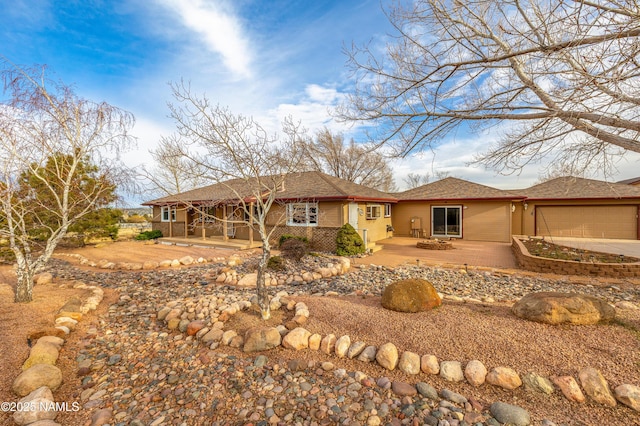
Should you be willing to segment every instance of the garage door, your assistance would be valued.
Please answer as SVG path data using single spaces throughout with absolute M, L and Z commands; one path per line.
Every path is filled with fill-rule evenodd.
M 638 208 L 634 206 L 547 206 L 536 208 L 536 235 L 591 238 L 632 239 L 637 239 L 637 231 L 638 221 L 637 216 Z

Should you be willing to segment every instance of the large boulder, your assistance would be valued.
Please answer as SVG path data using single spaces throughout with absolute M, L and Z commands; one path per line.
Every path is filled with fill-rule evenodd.
M 245 334 L 243 352 L 255 352 L 268 350 L 278 346 L 281 344 L 281 336 L 278 330 L 273 327 L 251 327 Z
M 26 396 L 33 391 L 43 386 L 49 387 L 53 391 L 58 389 L 62 382 L 62 373 L 60 369 L 54 365 L 44 364 L 36 364 L 21 373 L 14 381 L 12 389 L 15 394 L 22 397 Z
M 384 308 L 395 311 L 412 313 L 430 310 L 441 305 L 442 301 L 433 285 L 427 281 L 422 279 L 407 279 L 394 282 L 386 287 L 383 294 L 381 303 Z
M 595 324 L 599 322 L 612 320 L 615 316 L 615 309 L 605 301 L 592 296 L 569 293 L 549 292 L 540 292 L 526 295 L 513 305 L 512 312 L 518 317 L 533 321 L 554 325 L 567 323 L 577 325 Z

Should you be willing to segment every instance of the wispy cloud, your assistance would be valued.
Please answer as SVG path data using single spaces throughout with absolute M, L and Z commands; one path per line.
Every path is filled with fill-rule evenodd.
M 245 79 L 252 77 L 251 64 L 253 55 L 251 50 L 249 41 L 244 33 L 241 21 L 226 3 L 217 1 L 213 2 L 206 2 L 202 0 L 157 0 L 159 4 L 177 14 L 185 27 L 198 34 L 201 38 L 208 50 L 221 56 L 225 67 L 238 76 Z

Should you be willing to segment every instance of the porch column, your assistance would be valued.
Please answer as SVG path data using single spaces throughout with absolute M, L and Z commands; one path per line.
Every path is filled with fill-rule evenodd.
M 173 229 L 172 222 L 173 224 L 172 217 L 172 211 L 173 207 L 171 206 L 169 206 L 169 237 L 173 237 Z
M 250 210 L 251 214 L 249 216 L 249 246 L 250 248 L 253 244 L 253 218 L 254 204 L 255 203 L 251 202 L 249 208 L 250 206 Z
M 184 237 L 185 239 L 188 238 L 188 211 L 186 207 L 184 209 Z M 176 210 L 176 214 L 177 216 L 177 212 Z
M 202 234 L 202 239 L 205 240 L 206 240 L 205 221 L 205 214 L 203 209 L 201 212 L 201 216 Z
M 227 206 L 225 205 L 224 204 L 222 208 L 223 212 L 223 241 L 227 241 L 228 239 L 228 234 L 227 223 L 228 219 L 227 214 Z

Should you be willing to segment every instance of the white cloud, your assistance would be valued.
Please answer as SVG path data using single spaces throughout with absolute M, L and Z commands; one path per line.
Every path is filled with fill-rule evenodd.
M 177 14 L 181 19 L 183 24 L 192 31 L 199 34 L 209 50 L 222 56 L 224 65 L 232 72 L 243 78 L 251 78 L 251 62 L 253 56 L 248 39 L 243 32 L 242 24 L 238 18 L 220 2 L 206 2 L 202 0 L 157 0 L 161 5 Z

